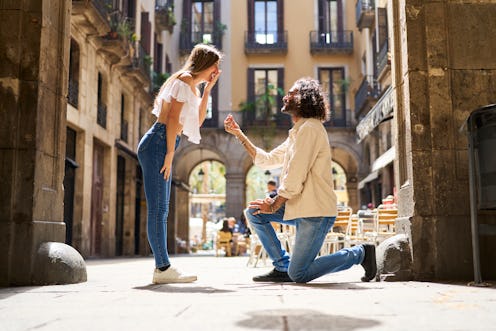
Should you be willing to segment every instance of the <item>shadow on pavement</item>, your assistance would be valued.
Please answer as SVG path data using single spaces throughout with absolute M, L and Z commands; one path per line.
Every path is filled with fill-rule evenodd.
M 364 287 L 357 284 L 363 284 L 360 282 L 357 283 L 292 283 L 286 284 L 294 287 L 313 288 L 318 289 L 341 290 L 366 290 L 382 288 L 383 287 Z
M 234 292 L 230 290 L 217 289 L 217 288 L 201 286 L 192 286 L 189 284 L 186 286 L 166 284 L 156 285 L 158 284 L 148 284 L 150 285 L 134 287 L 133 289 L 142 290 L 147 290 L 156 292 L 171 293 L 223 293 Z
M 301 330 L 310 330 L 317 331 L 321 330 L 346 331 L 361 329 L 367 329 L 382 324 L 376 320 L 337 315 L 324 314 L 318 311 L 312 310 L 290 309 L 278 309 L 276 310 L 268 310 L 247 312 L 249 317 L 236 323 L 238 325 L 242 327 L 251 328 L 261 330 L 290 330 L 294 331 Z

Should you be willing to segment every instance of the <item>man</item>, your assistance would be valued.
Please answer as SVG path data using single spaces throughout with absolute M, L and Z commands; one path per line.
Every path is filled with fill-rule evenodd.
M 361 281 L 371 281 L 376 275 L 375 245 L 365 244 L 343 249 L 332 254 L 315 258 L 320 250 L 326 235 L 332 226 L 337 215 L 336 196 L 333 189 L 331 151 L 326 130 L 322 123 L 328 117 L 329 111 L 322 91 L 317 81 L 310 78 L 304 78 L 296 81 L 284 98 L 282 111 L 291 115 L 294 125 L 285 141 L 270 152 L 266 152 L 255 146 L 244 134 L 232 116 L 228 115 L 224 122 L 225 130 L 237 138 L 252 158 L 257 166 L 266 169 L 282 168 L 279 190 L 275 198 L 267 198 L 250 202 L 245 214 L 273 262 L 274 269 L 266 274 L 254 277 L 253 281 L 272 282 L 293 282 L 304 283 L 310 281 L 326 274 L 347 269 L 356 264 L 361 264 L 366 271 Z M 296 226 L 296 235 L 294 247 L 291 256 L 283 249 L 275 231 L 270 222 L 275 222 Z
M 273 180 L 269 180 L 267 183 L 267 188 L 268 196 L 271 198 L 275 198 L 273 197 L 277 196 L 277 189 L 276 182 Z

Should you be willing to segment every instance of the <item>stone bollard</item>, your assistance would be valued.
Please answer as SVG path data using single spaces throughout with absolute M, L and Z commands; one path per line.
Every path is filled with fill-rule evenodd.
M 80 254 L 72 247 L 63 243 L 57 242 L 45 242 L 40 245 L 35 260 L 34 273 L 32 279 L 32 284 L 37 285 L 73 284 L 87 281 L 86 265 L 84 260 Z
M 408 281 L 413 279 L 411 251 L 407 236 L 404 234 L 398 234 L 383 241 L 376 249 L 377 265 L 377 272 L 376 281 Z

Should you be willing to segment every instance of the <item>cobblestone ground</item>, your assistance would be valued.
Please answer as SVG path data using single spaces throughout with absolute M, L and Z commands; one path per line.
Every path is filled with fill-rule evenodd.
M 308 284 L 270 284 L 252 282 L 252 276 L 269 271 L 271 266 L 246 267 L 247 257 L 179 256 L 173 258 L 173 264 L 184 269 L 196 272 L 200 280 L 191 284 L 151 285 L 153 262 L 151 258 L 92 260 L 87 262 L 88 282 L 80 284 L 38 287 L 0 288 L 0 331 L 19 330 L 202 330 L 426 330 L 496 330 L 496 288 L 484 288 L 470 287 L 465 284 L 449 284 L 410 282 L 377 282 L 363 283 L 359 281 L 363 271 L 360 266 L 338 273 L 322 277 Z

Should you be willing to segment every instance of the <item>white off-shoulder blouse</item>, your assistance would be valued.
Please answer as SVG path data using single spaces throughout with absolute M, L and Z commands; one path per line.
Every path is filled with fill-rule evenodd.
M 187 136 L 189 141 L 196 144 L 199 144 L 201 138 L 200 134 L 199 115 L 199 106 L 202 99 L 196 95 L 188 84 L 178 79 L 177 79 L 165 87 L 163 91 L 157 96 L 157 101 L 152 111 L 155 116 L 159 116 L 163 101 L 170 103 L 172 97 L 179 102 L 184 103 L 180 116 L 179 121 L 183 128 L 183 134 Z

